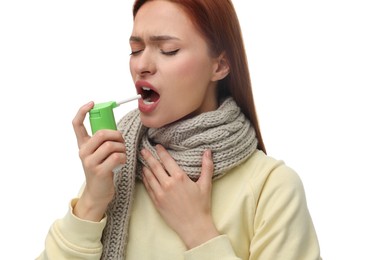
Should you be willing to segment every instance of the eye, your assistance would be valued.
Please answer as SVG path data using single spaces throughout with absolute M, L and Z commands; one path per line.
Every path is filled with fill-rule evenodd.
M 161 50 L 161 52 L 163 55 L 172 56 L 177 54 L 180 49 L 175 49 L 177 50 L 169 51 L 165 51 Z
M 139 50 L 133 51 L 130 53 L 130 56 L 134 56 L 137 55 L 143 51 L 143 49 Z

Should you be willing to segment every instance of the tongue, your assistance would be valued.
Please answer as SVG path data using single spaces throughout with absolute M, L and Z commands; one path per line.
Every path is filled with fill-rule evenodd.
M 160 97 L 158 93 L 157 95 L 157 93 L 153 91 L 151 95 L 150 94 L 150 98 L 152 102 L 156 102 Z
M 157 93 L 153 91 L 149 91 L 148 93 L 148 97 L 147 95 L 144 99 L 149 102 L 156 102 L 159 98 L 160 97 L 158 93 L 157 95 Z

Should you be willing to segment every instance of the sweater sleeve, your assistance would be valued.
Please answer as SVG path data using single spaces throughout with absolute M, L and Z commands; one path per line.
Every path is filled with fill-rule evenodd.
M 257 195 L 257 207 L 254 222 L 254 234 L 250 248 L 250 259 L 255 260 L 274 259 L 297 260 L 316 260 L 320 259 L 319 245 L 316 234 L 307 206 L 304 189 L 301 181 L 298 175 L 290 168 L 283 164 L 274 169 L 267 178 L 261 190 Z
M 77 199 L 73 199 L 70 204 L 69 210 L 64 218 L 55 221 L 48 232 L 45 243 L 45 249 L 37 259 L 38 260 L 57 259 L 61 260 L 72 259 L 88 259 L 93 260 L 100 259 L 102 252 L 101 236 L 106 223 L 106 216 L 99 222 L 86 221 L 78 218 L 72 213 L 73 206 L 77 203 Z

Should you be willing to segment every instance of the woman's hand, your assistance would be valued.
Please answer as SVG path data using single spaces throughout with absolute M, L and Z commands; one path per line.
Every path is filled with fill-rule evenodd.
M 211 211 L 211 193 L 212 185 L 213 163 L 210 150 L 205 151 L 202 160 L 202 170 L 200 178 L 197 182 L 192 181 L 169 154 L 160 144 L 155 147 L 161 160 L 161 163 L 153 157 L 151 153 L 145 149 L 140 152 L 150 168 L 143 167 L 143 182 L 149 195 L 160 214 L 165 221 L 180 237 L 184 242 L 188 249 L 195 247 L 219 235 L 212 218 Z
M 79 154 L 85 174 L 86 184 L 83 192 L 80 198 L 74 208 L 74 214 L 80 218 L 92 221 L 100 221 L 103 217 L 109 203 L 112 199 L 114 195 L 113 170 L 117 166 L 126 162 L 126 151 L 124 139 L 119 131 L 111 130 L 99 130 L 93 136 L 89 136 L 83 123 L 87 113 L 93 108 L 94 103 L 90 102 L 80 108 L 72 122 L 79 149 Z

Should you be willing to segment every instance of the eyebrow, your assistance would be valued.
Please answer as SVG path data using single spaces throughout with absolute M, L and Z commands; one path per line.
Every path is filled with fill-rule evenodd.
M 159 35 L 157 36 L 151 36 L 149 37 L 149 41 L 154 42 L 168 41 L 173 40 L 181 40 L 178 38 L 173 36 L 165 35 Z M 129 40 L 131 42 L 143 42 L 143 39 L 141 37 L 135 36 L 131 36 Z

